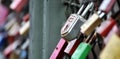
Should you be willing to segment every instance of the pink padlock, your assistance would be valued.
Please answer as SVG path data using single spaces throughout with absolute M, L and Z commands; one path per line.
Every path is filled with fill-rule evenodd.
M 53 52 L 50 57 L 50 59 L 62 59 L 64 54 L 64 50 L 66 47 L 68 43 L 67 42 L 65 39 L 61 38 L 59 42 Z
M 1 3 L 0 5 L 0 26 L 4 25 L 4 24 L 6 21 L 6 19 L 9 13 L 9 9 L 3 5 Z

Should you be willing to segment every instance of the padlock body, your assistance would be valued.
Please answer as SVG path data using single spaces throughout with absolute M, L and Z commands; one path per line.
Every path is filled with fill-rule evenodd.
M 75 39 L 71 41 L 70 41 L 67 46 L 65 50 L 63 51 L 66 53 L 71 56 L 77 48 L 80 43 L 80 40 L 76 39 Z
M 100 59 L 120 59 L 120 38 L 117 34 L 113 34 L 110 39 L 110 40 L 107 45 L 106 45 L 104 49 L 100 55 Z
M 92 46 L 87 43 L 82 42 L 75 51 L 72 56 L 71 59 L 85 59 L 87 55 L 88 55 L 91 50 L 92 47 L 90 47 Z
M 115 19 L 111 18 L 101 23 L 100 27 L 96 28 L 96 32 L 100 34 L 101 36 L 106 37 L 115 24 L 116 23 Z
M 62 28 L 61 31 L 61 36 L 67 40 L 69 40 L 69 41 L 74 39 L 75 38 L 76 38 L 80 31 L 80 27 L 85 21 L 86 20 L 77 14 L 71 14 L 69 18 L 68 18 L 66 23 L 65 24 Z
M 102 21 L 99 16 L 100 15 L 97 15 L 96 13 L 92 15 L 81 27 L 81 32 L 86 35 L 88 36 L 95 28 L 99 25 Z

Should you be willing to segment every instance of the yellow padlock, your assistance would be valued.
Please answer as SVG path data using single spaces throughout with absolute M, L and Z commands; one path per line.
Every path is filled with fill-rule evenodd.
M 113 34 L 110 40 L 106 46 L 103 50 L 100 55 L 100 59 L 120 59 L 120 38 L 117 34 Z

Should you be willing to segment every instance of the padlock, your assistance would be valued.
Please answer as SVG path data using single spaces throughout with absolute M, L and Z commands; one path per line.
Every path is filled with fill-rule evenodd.
M 22 41 L 21 42 L 22 38 L 21 40 L 17 40 L 4 49 L 3 54 L 6 56 L 8 56 L 12 51 L 16 49 L 18 45 L 20 45 Z
M 23 44 L 20 49 L 24 50 L 28 48 L 30 41 L 30 39 L 27 39 Z
M 0 6 L 0 26 L 3 26 L 5 24 L 7 17 L 9 13 L 9 9 L 3 5 L 1 3 Z
M 14 18 L 14 13 L 10 13 L 12 14 L 8 15 L 7 22 L 4 26 L 4 29 L 7 31 L 8 35 L 8 39 L 7 37 L 8 44 L 14 43 L 13 42 L 15 38 L 16 35 L 17 37 L 20 26 L 17 21 L 15 17 Z
M 28 55 L 28 52 L 25 50 L 21 50 L 19 57 L 20 55 L 20 59 L 26 59 Z
M 96 32 L 100 34 L 101 36 L 106 37 L 115 24 L 115 22 L 116 24 L 115 19 L 111 18 L 103 22 L 100 26 L 101 27 L 96 28 Z
M 64 50 L 66 47 L 68 43 L 65 39 L 61 38 L 59 42 L 51 55 L 49 59 L 62 59 L 64 54 Z
M 7 31 L 9 31 L 14 24 L 14 23 L 18 23 L 18 20 L 17 15 L 19 14 L 17 14 L 13 12 L 11 13 L 7 16 L 7 20 L 4 26 L 4 29 Z
M 6 47 L 7 43 L 7 33 L 5 32 L 1 33 L 0 34 L 0 50 L 2 50 Z
M 26 35 L 28 33 L 30 26 L 30 21 L 27 21 L 24 26 L 21 27 L 19 31 L 20 35 Z
M 115 0 L 104 0 L 100 6 L 99 9 L 100 10 L 105 11 L 103 12 L 108 13 L 111 9 L 115 3 L 117 1 Z
M 80 27 L 86 20 L 83 18 L 88 11 L 93 5 L 93 2 L 91 2 L 91 4 L 90 2 L 84 11 L 81 15 L 82 16 L 78 15 L 82 12 L 84 5 L 82 5 L 78 12 L 76 13 L 78 14 L 71 14 L 64 26 L 62 27 L 61 32 L 61 36 L 66 39 L 70 41 L 71 40 L 72 40 L 77 37 L 80 31 Z
M 18 54 L 20 59 L 26 59 L 28 55 L 28 51 L 27 51 L 30 41 L 29 37 L 27 40 L 26 38 L 26 40 L 20 47 L 20 52 L 16 53 Z
M 25 26 L 23 25 L 28 21 L 29 21 L 30 14 L 29 16 L 29 14 L 25 14 L 25 16 L 23 16 L 22 20 L 23 20 L 21 24 L 21 26 Z
M 8 30 L 8 35 L 11 36 L 16 36 L 18 34 L 20 27 L 20 26 L 17 22 L 15 23 L 14 23 L 12 27 Z
M 110 40 L 103 50 L 100 55 L 100 59 L 120 59 L 120 52 L 119 54 L 120 50 L 120 46 L 119 48 L 120 44 L 120 38 L 117 34 L 113 34 L 110 39 Z
M 13 43 L 15 39 L 16 36 L 9 36 L 8 34 L 7 41 L 7 42 L 9 45 Z
M 26 40 L 19 48 L 19 49 L 16 49 L 14 50 L 10 53 L 10 57 L 11 59 L 13 58 L 13 59 L 16 59 L 16 56 L 18 59 L 26 59 L 27 55 L 28 55 L 27 48 L 29 44 L 29 39 Z M 14 53 L 14 55 L 12 55 Z M 17 56 L 18 56 L 18 57 Z
M 88 44 L 82 42 L 78 47 L 72 56 L 72 58 L 70 59 L 86 59 L 84 58 L 88 55 L 85 54 L 88 54 L 90 52 L 91 48 L 92 47 Z M 79 56 L 79 57 L 78 58 L 78 56 Z
M 20 12 L 23 8 L 28 2 L 28 0 L 13 0 L 9 7 L 13 10 L 17 12 Z
M 26 14 L 23 18 L 23 21 L 27 22 L 29 20 L 30 16 L 30 14 Z
M 117 12 L 113 14 L 112 14 L 111 18 L 110 18 L 102 23 L 100 27 L 97 28 L 96 32 L 99 33 L 103 38 L 104 36 L 104 44 L 108 44 L 106 43 L 110 41 L 109 40 L 112 34 L 113 34 L 117 31 L 117 27 L 116 24 L 118 19 L 119 21 L 120 16 L 119 18 L 120 11 Z
M 4 30 L 8 30 L 7 31 L 11 29 L 11 28 L 14 24 L 15 22 L 16 24 L 16 20 L 14 19 L 11 20 L 7 23 L 6 23 L 4 27 L 6 29 Z
M 100 23 L 103 21 L 101 20 L 104 17 L 105 14 L 107 14 L 111 9 L 114 4 L 114 3 L 111 4 L 111 1 L 115 2 L 116 0 L 109 0 L 108 2 L 107 0 L 104 0 L 100 6 L 100 8 L 99 9 L 100 11 L 98 11 L 97 13 L 95 13 L 81 26 L 81 32 L 86 35 L 88 36 L 97 26 L 100 25 Z M 105 2 L 107 3 L 104 5 Z M 104 6 L 107 6 L 107 7 L 104 7 Z M 110 7 L 108 8 L 108 6 Z M 110 6 L 109 5 L 110 5 Z
M 91 35 L 86 40 L 86 42 L 83 42 L 79 44 L 79 45 L 75 51 L 72 56 L 71 59 L 85 59 L 90 52 L 92 48 L 92 45 L 89 44 L 92 44 L 93 41 L 95 41 L 96 38 L 95 38 L 96 33 L 94 33 L 94 35 L 91 37 Z M 87 41 L 89 42 L 87 43 Z M 89 39 L 90 39 L 90 40 Z M 89 40 L 89 41 L 88 40 Z
M 74 52 L 80 43 L 80 39 L 75 39 L 71 41 L 70 41 L 64 51 L 66 53 L 71 56 Z
M 108 35 L 104 38 L 104 44 L 106 45 L 109 41 L 112 35 L 116 33 L 118 29 L 116 23 L 112 28 Z
M 102 21 L 100 18 L 103 17 L 104 13 L 100 15 L 102 15 L 103 16 L 99 17 L 99 15 L 95 13 L 81 26 L 81 33 L 82 33 L 88 36 L 95 28 L 99 25 Z
M 18 55 L 16 50 L 14 51 L 12 51 L 8 59 L 19 59 L 19 55 Z

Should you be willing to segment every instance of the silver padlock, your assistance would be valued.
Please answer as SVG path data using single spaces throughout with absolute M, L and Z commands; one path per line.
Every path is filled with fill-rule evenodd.
M 67 40 L 69 41 L 75 39 L 78 35 L 80 32 L 80 27 L 86 20 L 85 21 L 84 17 L 91 7 L 94 5 L 92 1 L 91 3 L 88 4 L 84 11 L 81 15 L 82 16 L 79 15 L 82 11 L 84 7 L 84 4 L 83 4 L 77 13 L 78 14 L 71 14 L 70 17 L 69 17 L 64 25 L 61 30 L 61 36 Z

